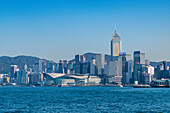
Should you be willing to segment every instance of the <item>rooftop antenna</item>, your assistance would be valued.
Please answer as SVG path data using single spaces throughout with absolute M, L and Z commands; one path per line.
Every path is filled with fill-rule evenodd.
M 115 35 L 117 31 L 116 30 L 116 23 L 115 26 Z

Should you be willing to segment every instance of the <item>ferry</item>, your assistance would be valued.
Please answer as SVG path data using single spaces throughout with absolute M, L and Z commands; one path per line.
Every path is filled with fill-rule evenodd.
M 30 85 L 30 87 L 37 87 L 34 85 Z
M 140 84 L 136 85 L 133 85 L 133 88 L 150 88 L 150 85 Z

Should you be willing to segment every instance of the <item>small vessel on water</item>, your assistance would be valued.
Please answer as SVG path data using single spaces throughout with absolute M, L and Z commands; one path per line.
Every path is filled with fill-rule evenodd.
M 30 85 L 30 87 L 37 87 L 34 85 Z
M 122 87 L 124 86 L 120 84 L 117 86 Z
M 133 85 L 133 88 L 150 88 L 150 85 L 144 84 L 137 84 Z

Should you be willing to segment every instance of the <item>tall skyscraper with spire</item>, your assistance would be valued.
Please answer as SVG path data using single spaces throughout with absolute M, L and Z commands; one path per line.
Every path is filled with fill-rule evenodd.
M 111 43 L 111 61 L 112 61 L 114 56 L 119 56 L 119 55 L 121 51 L 121 41 L 119 36 L 117 35 L 116 26 L 115 27 L 115 33 L 112 38 Z

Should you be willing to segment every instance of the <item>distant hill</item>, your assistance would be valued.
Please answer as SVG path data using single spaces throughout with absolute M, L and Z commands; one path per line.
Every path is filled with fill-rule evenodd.
M 150 62 L 150 63 L 153 67 L 157 67 L 160 63 L 163 63 L 161 62 Z M 170 66 L 170 62 L 167 62 L 167 65 Z
M 1 56 L 0 59 L 0 73 L 9 73 L 10 71 L 10 65 L 18 65 L 19 69 L 24 69 L 24 65 L 27 64 L 28 67 L 32 67 L 35 63 L 36 62 L 41 59 L 37 57 L 27 56 L 19 56 L 15 57 Z
M 89 53 L 91 52 L 83 54 L 84 55 L 85 55 L 87 61 L 89 61 L 95 58 L 96 58 L 96 54 L 99 54 L 97 53 Z M 110 55 L 105 54 L 105 61 L 107 61 L 107 62 L 111 59 Z M 74 62 L 76 60 L 73 59 L 68 62 Z
M 87 61 L 89 61 L 94 58 L 95 58 L 95 57 L 97 53 L 89 53 L 91 52 L 83 54 L 85 55 Z M 152 62 L 151 60 L 150 64 L 155 67 L 157 67 L 157 65 L 158 65 L 163 62 Z M 111 58 L 111 56 L 106 54 L 105 55 L 105 61 L 109 62 L 109 61 Z M 168 66 L 170 66 L 170 62 L 168 62 Z M 73 60 L 75 59 L 71 60 L 71 61 L 75 61 Z
M 9 73 L 10 71 L 10 65 L 18 65 L 19 69 L 22 69 L 23 71 L 24 67 L 25 63 L 28 67 L 32 67 L 35 63 L 35 62 L 39 62 L 37 61 L 41 59 L 40 58 L 31 56 L 26 56 L 22 55 L 22 56 L 13 57 L 3 56 L 0 57 L 0 73 Z M 95 57 L 97 53 L 87 53 L 83 54 L 85 55 L 87 61 L 89 61 L 94 58 L 95 58 Z M 155 67 L 161 63 L 163 62 L 151 62 L 150 64 Z M 105 54 L 105 61 L 107 61 L 107 63 L 110 59 L 110 55 Z M 44 60 L 46 62 L 49 60 L 43 59 L 41 60 Z M 73 60 L 70 60 L 70 62 L 74 62 L 74 58 Z M 168 66 L 170 66 L 170 62 L 168 62 Z
M 95 55 L 99 53 L 86 53 L 84 54 L 85 56 L 87 61 L 89 61 L 94 58 L 97 56 Z M 105 55 L 105 61 L 109 62 L 108 61 L 111 59 L 111 56 L 106 54 Z

